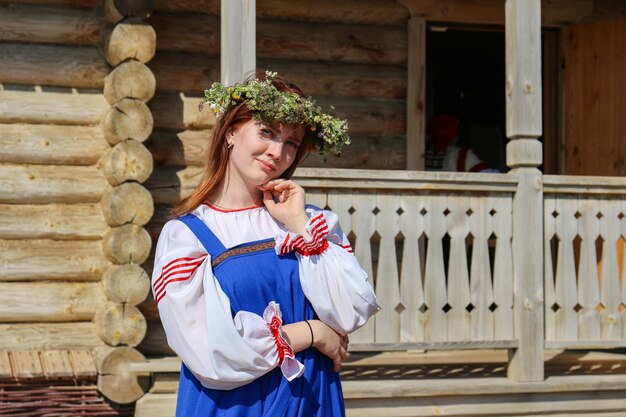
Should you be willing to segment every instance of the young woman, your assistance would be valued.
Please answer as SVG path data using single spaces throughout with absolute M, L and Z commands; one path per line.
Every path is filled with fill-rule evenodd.
M 333 213 L 305 204 L 305 194 L 302 188 L 289 179 L 308 150 L 316 145 L 323 154 L 338 151 L 347 140 L 347 123 L 324 113 L 295 86 L 269 72 L 264 75 L 229 88 L 216 83 L 207 91 L 205 100 L 218 115 L 204 177 L 194 192 L 173 209 L 173 215 L 180 216 L 164 225 L 156 250 L 152 287 L 169 344 L 183 361 L 178 394 L 177 416 L 281 416 L 344 416 L 343 401 L 338 371 L 347 354 L 349 334 L 364 324 L 378 309 L 373 291 Z

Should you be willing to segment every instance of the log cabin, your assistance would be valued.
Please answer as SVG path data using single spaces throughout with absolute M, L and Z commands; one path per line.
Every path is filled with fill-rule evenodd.
M 168 347 L 149 288 L 153 248 L 170 206 L 192 189 L 201 171 L 214 118 L 196 109 L 203 90 L 217 79 L 232 83 L 254 68 L 270 68 L 289 78 L 325 106 L 334 105 L 338 115 L 348 118 L 353 145 L 340 157 L 324 162 L 312 154 L 295 174 L 313 204 L 335 210 L 373 284 L 383 311 L 351 337 L 352 356 L 342 371 L 348 416 L 623 416 L 626 409 L 626 287 L 623 282 L 626 229 L 625 170 L 626 6 L 613 0 L 221 0 L 0 0 L 0 385 L 0 405 L 14 417 L 63 411 L 64 415 L 173 416 L 179 361 Z M 426 172 L 427 121 L 440 112 L 454 112 L 464 121 L 491 126 L 500 136 L 462 138 L 500 174 Z

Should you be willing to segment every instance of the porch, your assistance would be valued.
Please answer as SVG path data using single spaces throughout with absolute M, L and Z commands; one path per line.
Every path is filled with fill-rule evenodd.
M 297 171 L 295 179 L 307 189 L 307 202 L 334 210 L 352 243 L 355 254 L 373 282 L 382 311 L 351 337 L 351 355 L 342 372 L 348 416 L 493 416 L 540 415 L 619 416 L 626 407 L 626 355 L 605 350 L 626 347 L 625 293 L 623 287 L 626 181 L 620 178 L 537 175 L 533 185 L 542 215 L 534 216 L 526 209 L 532 197 L 520 198 L 520 174 L 474 174 L 305 168 Z M 172 415 L 180 360 L 168 356 L 130 365 L 133 373 L 152 373 L 151 390 L 137 403 L 136 416 Z M 528 246 L 518 246 L 525 239 L 535 239 L 534 259 L 528 258 Z M 151 329 L 144 344 L 164 343 Z

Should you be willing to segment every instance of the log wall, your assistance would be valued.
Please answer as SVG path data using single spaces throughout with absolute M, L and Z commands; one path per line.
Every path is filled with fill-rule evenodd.
M 145 387 L 137 385 L 136 375 L 116 372 L 125 368 L 128 361 L 140 361 L 144 358 L 135 348 L 145 335 L 146 321 L 136 306 L 146 298 L 150 279 L 140 266 L 150 253 L 151 239 L 143 227 L 153 214 L 152 196 L 141 184 L 151 175 L 153 157 L 143 143 L 152 133 L 153 115 L 146 103 L 154 95 L 156 82 L 153 73 L 145 64 L 155 55 L 155 30 L 141 19 L 150 15 L 152 1 L 34 1 L 10 2 L 2 0 L 0 4 L 0 174 L 0 287 L 0 351 L 91 349 L 99 373 L 98 390 L 116 403 L 130 403 L 143 394 Z M 160 107 L 166 112 L 168 97 Z
M 0 350 L 91 349 L 104 344 L 97 334 L 93 319 L 106 300 L 100 281 L 103 274 L 113 263 L 104 256 L 102 241 L 107 225 L 99 203 L 109 187 L 97 164 L 109 147 L 98 124 L 108 105 L 102 93 L 104 78 L 110 71 L 101 50 L 106 27 L 102 1 L 34 1 L 15 2 L 1 1 L 0 6 L 0 154 L 0 265 L 0 329 L 1 335 Z

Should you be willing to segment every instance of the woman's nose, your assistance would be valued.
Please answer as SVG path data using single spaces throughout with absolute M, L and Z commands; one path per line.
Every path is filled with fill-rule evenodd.
M 281 158 L 283 146 L 283 142 L 280 140 L 271 140 L 268 145 L 267 152 L 268 156 L 275 160 L 280 160 Z

